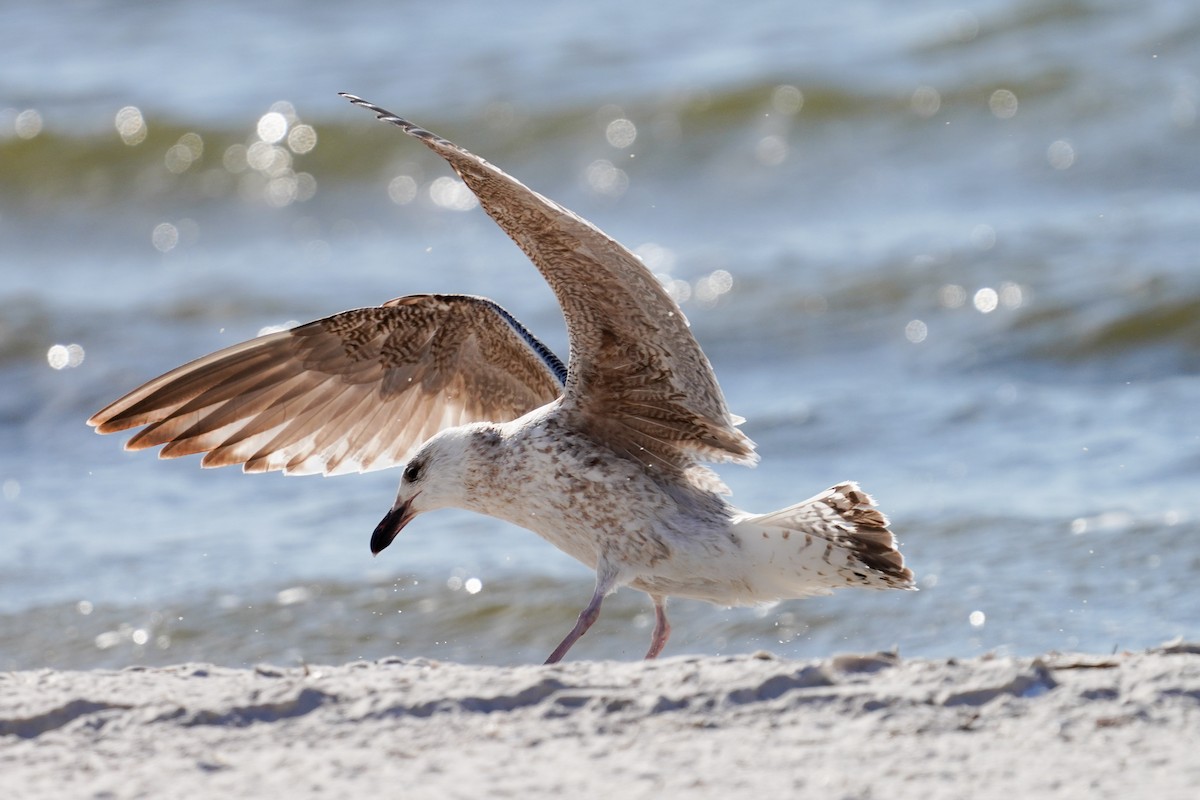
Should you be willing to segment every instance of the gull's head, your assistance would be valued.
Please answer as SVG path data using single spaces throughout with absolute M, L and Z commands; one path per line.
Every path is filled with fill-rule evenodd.
M 488 455 L 484 452 L 499 439 L 494 426 L 484 423 L 444 429 L 424 443 L 405 465 L 394 505 L 373 532 L 370 545 L 373 554 L 377 554 L 387 547 L 407 524 L 420 513 L 448 507 L 468 508 L 480 461 Z

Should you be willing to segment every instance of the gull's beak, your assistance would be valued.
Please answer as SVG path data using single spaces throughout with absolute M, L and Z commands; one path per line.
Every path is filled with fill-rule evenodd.
M 370 546 L 373 555 L 377 555 L 390 544 L 403 528 L 416 514 L 411 510 L 412 498 L 401 505 L 390 510 L 377 526 L 372 534 Z

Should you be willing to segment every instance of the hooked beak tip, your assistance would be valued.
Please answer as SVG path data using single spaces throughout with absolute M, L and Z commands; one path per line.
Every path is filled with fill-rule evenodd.
M 375 528 L 370 541 L 370 548 L 373 555 L 377 555 L 383 550 L 390 545 L 403 528 L 415 515 L 410 510 L 411 500 L 398 507 L 391 509 Z

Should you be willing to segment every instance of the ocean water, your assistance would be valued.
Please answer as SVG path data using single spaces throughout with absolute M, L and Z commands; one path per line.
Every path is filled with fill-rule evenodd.
M 399 654 L 501 664 L 540 660 L 551 650 L 591 594 L 592 574 L 527 531 L 452 510 L 420 517 L 377 559 L 366 546 L 400 479 L 395 471 L 340 478 L 253 476 L 122 451 L 120 437 L 98 437 L 83 423 L 92 412 L 159 372 L 262 331 L 421 291 L 491 295 L 565 357 L 565 333 L 553 297 L 524 257 L 458 189 L 436 156 L 335 95 L 356 92 L 451 138 L 587 217 L 638 252 L 679 299 L 763 463 L 721 470 L 741 507 L 762 512 L 798 501 L 841 479 L 858 479 L 891 517 L 921 592 L 860 592 L 737 611 L 677 600 L 668 654 L 772 651 L 793 658 L 896 647 L 909 656 L 1143 647 L 1200 631 L 1200 16 L 1190 0 L 997 0 L 972 3 L 866 0 L 822 8 L 785 3 L 384 3 L 7 3 L 0 15 L 0 543 L 0 668 L 90 668 L 200 660 L 226 664 L 334 662 Z M 570 657 L 640 658 L 653 620 L 645 596 L 623 589 Z

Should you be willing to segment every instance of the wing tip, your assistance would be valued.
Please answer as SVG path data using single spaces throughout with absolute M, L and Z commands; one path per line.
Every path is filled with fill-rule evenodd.
M 85 421 L 87 425 L 93 428 L 96 434 L 101 435 L 122 432 L 146 423 L 142 423 L 132 420 L 123 419 L 118 415 L 106 417 L 98 414 Z
M 113 402 L 96 412 L 86 419 L 86 425 L 95 429 L 96 434 L 106 434 L 124 430 L 137 425 L 123 421 L 123 416 L 127 409 L 128 395 L 117 401 Z
M 382 107 L 351 93 L 341 92 L 337 94 L 347 100 L 352 104 L 366 109 L 376 114 L 377 119 L 397 126 L 407 133 L 433 146 L 438 145 L 457 147 L 449 141 Z

